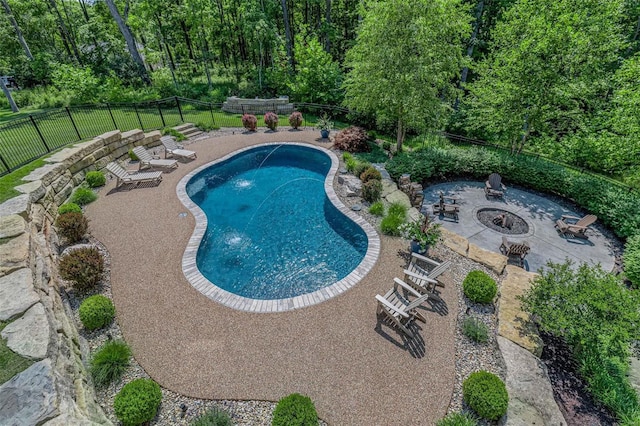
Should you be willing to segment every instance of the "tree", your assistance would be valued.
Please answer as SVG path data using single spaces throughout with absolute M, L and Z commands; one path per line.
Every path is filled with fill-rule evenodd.
M 334 104 L 339 102 L 342 98 L 341 81 L 342 83 L 342 73 L 338 63 L 334 61 L 328 53 L 324 51 L 320 43 L 315 37 L 311 37 L 305 44 L 301 36 L 296 40 L 297 52 L 296 56 L 298 61 L 297 71 L 294 82 L 290 86 L 291 91 L 295 101 L 325 104 Z
M 0 87 L 7 98 L 11 109 L 13 113 L 19 112 L 19 110 L 10 92 L 5 84 L 3 79 L 1 77 L 0 80 Z
M 0 0 L 6 13 L 9 20 L 14 28 L 17 38 L 29 60 L 33 60 L 34 59 L 27 43 L 18 24 L 15 19 L 12 12 L 7 0 Z
M 365 113 L 375 113 L 379 122 L 396 122 L 398 151 L 402 148 L 407 129 L 425 130 L 442 126 L 450 101 L 455 99 L 456 87 L 455 81 L 463 65 L 463 46 L 470 33 L 470 16 L 459 0 L 417 0 L 395 0 L 389 1 L 369 0 L 364 2 L 361 12 L 363 18 L 353 48 L 346 54 L 346 65 L 350 69 L 344 85 L 346 90 L 345 101 L 346 106 Z
M 468 128 L 472 130 L 481 129 L 509 143 L 513 152 L 520 152 L 532 134 L 554 139 L 574 133 L 587 125 L 591 115 L 605 107 L 604 102 L 611 87 L 610 80 L 625 44 L 621 23 L 624 0 L 587 0 L 580 2 L 569 0 L 519 0 L 503 14 L 503 19 L 495 27 L 489 56 L 476 66 L 477 80 L 469 86 L 470 96 L 468 100 Z

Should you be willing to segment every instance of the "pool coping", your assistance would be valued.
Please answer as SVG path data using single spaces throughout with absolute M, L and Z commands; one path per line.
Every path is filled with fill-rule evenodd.
M 235 310 L 263 313 L 283 312 L 314 305 L 330 299 L 346 291 L 357 284 L 374 266 L 380 254 L 380 239 L 374 228 L 363 218 L 344 205 L 335 192 L 333 183 L 339 167 L 339 159 L 334 153 L 325 148 L 301 142 L 271 142 L 242 148 L 192 170 L 179 181 L 176 187 L 177 197 L 186 208 L 193 214 L 195 221 L 195 227 L 183 254 L 182 261 L 182 268 L 184 276 L 193 287 L 208 298 Z M 208 222 L 206 215 L 191 199 L 186 192 L 186 185 L 196 174 L 211 166 L 229 159 L 243 152 L 264 146 L 287 145 L 302 146 L 318 150 L 328 155 L 331 160 L 331 166 L 325 177 L 324 188 L 328 198 L 336 208 L 362 228 L 368 239 L 367 251 L 358 266 L 342 279 L 328 286 L 313 292 L 289 298 L 265 300 L 261 299 L 253 299 L 237 295 L 221 288 L 203 276 L 196 264 L 196 257 L 200 243 L 206 231 Z

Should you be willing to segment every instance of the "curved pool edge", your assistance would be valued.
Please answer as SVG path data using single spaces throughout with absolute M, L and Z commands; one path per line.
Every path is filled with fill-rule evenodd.
M 258 313 L 283 312 L 314 305 L 332 298 L 346 291 L 363 279 L 375 264 L 380 254 L 380 239 L 376 231 L 368 222 L 344 205 L 338 197 L 333 187 L 333 183 L 339 167 L 339 161 L 336 155 L 328 149 L 310 144 L 298 142 L 273 142 L 249 146 L 232 152 L 220 158 L 203 165 L 191 171 L 180 180 L 176 188 L 177 197 L 188 210 L 193 214 L 196 224 L 193 232 L 185 249 L 182 260 L 182 268 L 184 276 L 193 287 L 208 298 L 230 308 L 238 310 Z M 243 152 L 263 146 L 274 145 L 295 145 L 318 150 L 328 155 L 331 160 L 331 166 L 325 177 L 324 188 L 328 198 L 338 210 L 358 225 L 367 234 L 368 244 L 367 251 L 358 266 L 342 279 L 328 286 L 313 292 L 289 298 L 265 300 L 249 298 L 237 295 L 221 288 L 203 276 L 196 264 L 196 258 L 200 243 L 206 231 L 208 222 L 205 213 L 191 199 L 186 193 L 186 184 L 197 174 L 208 167 L 227 160 Z

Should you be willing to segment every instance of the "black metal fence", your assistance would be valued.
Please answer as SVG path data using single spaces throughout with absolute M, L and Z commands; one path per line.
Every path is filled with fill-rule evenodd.
M 93 138 L 108 131 L 117 130 L 126 131 L 136 129 L 147 131 L 171 127 L 187 122 L 208 128 L 233 127 L 242 127 L 241 114 L 233 114 L 222 111 L 222 104 L 205 102 L 178 97 L 173 97 L 159 100 L 135 103 L 112 103 L 66 107 L 20 118 L 0 125 L 0 177 L 32 161 L 69 144 Z M 296 103 L 289 113 L 295 110 L 315 116 L 326 114 L 333 119 L 345 121 L 349 112 L 346 108 L 306 103 Z M 303 127 L 311 123 L 305 117 Z M 255 112 L 247 106 L 247 113 Z

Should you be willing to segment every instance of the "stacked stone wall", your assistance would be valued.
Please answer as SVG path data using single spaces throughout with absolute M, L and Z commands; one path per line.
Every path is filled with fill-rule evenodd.
M 58 240 L 52 225 L 60 205 L 64 203 L 75 188 L 82 183 L 87 172 L 94 170 L 103 170 L 109 162 L 126 157 L 130 148 L 140 145 L 150 147 L 159 145 L 160 133 L 156 131 L 146 134 L 138 129 L 127 132 L 113 131 L 62 150 L 45 159 L 46 165 L 34 171 L 22 180 L 28 182 L 16 188 L 23 194 L 0 204 L 0 321 L 11 321 L 2 331 L 1 336 L 13 352 L 34 362 L 30 366 L 0 386 L 0 424 L 77 425 L 111 424 L 96 401 L 94 390 L 87 370 L 88 346 L 76 328 L 71 309 L 66 299 L 61 279 L 58 274 Z

